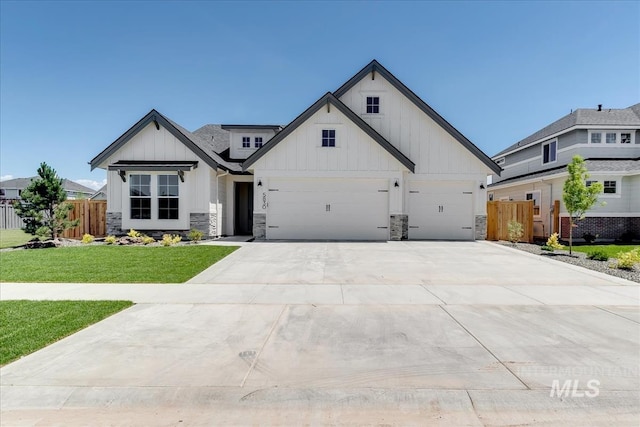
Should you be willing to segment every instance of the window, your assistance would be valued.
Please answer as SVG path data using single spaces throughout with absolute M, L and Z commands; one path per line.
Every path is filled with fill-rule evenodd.
M 245 148 L 249 148 L 251 147 L 250 138 L 251 137 L 242 137 L 242 147 Z
M 506 160 L 505 159 L 504 157 L 497 159 L 496 162 L 497 165 L 504 165 Z
M 606 135 L 606 143 L 609 144 L 615 144 L 617 141 L 617 133 L 609 132 L 607 132 Z
M 557 141 L 555 140 L 548 143 L 544 144 L 543 145 L 543 164 L 552 163 L 556 161 L 557 147 Z
M 322 130 L 322 147 L 335 147 L 335 130 L 333 129 L 324 129 L 326 130 Z
M 263 138 L 261 137 L 255 137 L 254 141 L 255 145 L 255 148 L 261 148 L 263 144 Z
M 130 175 L 130 215 L 131 219 L 151 219 L 151 187 L 150 183 L 151 179 L 151 175 Z
M 179 192 L 178 175 L 158 175 L 158 219 L 178 219 L 179 215 Z
M 621 143 L 624 144 L 630 144 L 631 142 L 631 133 L 621 133 Z
M 538 189 L 537 191 L 534 191 L 525 193 L 525 200 L 532 200 L 534 201 L 534 205 L 533 209 L 534 213 L 534 216 L 540 216 L 540 198 L 541 193 Z
M 609 181 L 604 180 L 604 189 L 603 193 L 606 194 L 616 194 L 616 186 L 617 182 L 615 180 Z
M 369 114 L 378 114 L 379 112 L 379 101 L 380 101 L 379 97 L 367 97 L 366 100 L 367 101 L 366 108 L 366 112 Z
M 0 196 L 5 196 L 5 191 L 4 189 L 0 189 Z
M 586 187 L 590 187 L 593 184 L 597 182 L 598 181 L 590 180 L 586 180 L 585 185 L 586 183 Z
M 590 142 L 594 144 L 599 143 L 597 144 L 601 143 L 602 139 L 602 134 L 598 132 L 599 133 L 592 133 Z

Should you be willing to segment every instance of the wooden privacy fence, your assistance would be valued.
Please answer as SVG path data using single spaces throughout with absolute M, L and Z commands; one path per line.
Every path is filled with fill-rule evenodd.
M 508 233 L 508 224 L 511 220 L 515 220 L 523 225 L 523 235 L 521 241 L 533 243 L 533 211 L 534 205 L 532 200 L 527 201 L 493 201 L 487 202 L 487 240 L 509 240 Z
M 61 237 L 73 239 L 82 239 L 83 234 L 90 234 L 96 237 L 102 237 L 106 236 L 106 211 L 107 203 L 103 200 L 69 200 L 66 202 L 72 204 L 73 208 L 69 214 L 69 220 L 79 219 L 80 223 L 78 227 L 66 230 Z
M 23 222 L 21 218 L 15 213 L 15 209 L 13 205 L 8 203 L 0 204 L 0 229 L 18 229 L 23 226 Z

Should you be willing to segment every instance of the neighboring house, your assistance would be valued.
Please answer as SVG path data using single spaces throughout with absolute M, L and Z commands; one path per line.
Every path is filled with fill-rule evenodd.
M 0 199 L 9 200 L 15 200 L 20 199 L 21 192 L 37 177 L 32 177 L 28 178 L 18 178 L 4 181 L 0 181 Z M 67 199 L 78 199 L 89 198 L 96 191 L 68 179 L 63 179 L 63 187 L 67 194 Z
M 544 237 L 558 231 L 565 239 L 569 233 L 569 219 L 562 199 L 563 185 L 568 175 L 566 166 L 576 154 L 586 159 L 586 166 L 590 174 L 587 184 L 597 181 L 603 183 L 605 189 L 598 201 L 607 202 L 605 206 L 595 205 L 574 231 L 574 236 L 580 238 L 586 233 L 597 235 L 603 239 L 616 239 L 626 232 L 633 232 L 640 236 L 640 103 L 624 109 L 578 109 L 528 137 L 493 156 L 493 160 L 504 169 L 500 177 L 494 176 L 488 192 L 488 200 L 534 200 L 534 235 Z M 553 228 L 553 200 L 560 200 L 560 231 Z
M 106 184 L 92 194 L 89 198 L 91 200 L 107 200 L 107 186 Z
M 375 59 L 337 90 L 324 95 L 284 128 L 276 125 L 207 125 L 193 132 L 188 131 L 155 110 L 150 112 L 90 162 L 91 168 L 107 169 L 107 225 L 109 234 L 120 234 L 131 228 L 156 232 L 173 230 L 183 233 L 191 228 L 199 229 L 209 236 L 251 234 L 260 239 L 318 239 L 355 240 L 446 239 L 466 240 L 483 239 L 486 234 L 486 176 L 492 173 L 499 174 L 501 168 L 381 65 Z

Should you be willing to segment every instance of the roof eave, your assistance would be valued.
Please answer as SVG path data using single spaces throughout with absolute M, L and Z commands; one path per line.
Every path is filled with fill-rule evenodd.
M 460 132 L 441 116 L 432 108 L 412 91 L 376 60 L 374 59 L 366 66 L 333 93 L 338 99 L 349 90 L 363 78 L 373 71 L 377 72 L 381 75 L 395 87 L 399 91 L 409 99 L 420 109 L 470 151 L 496 174 L 500 175 L 502 168 Z

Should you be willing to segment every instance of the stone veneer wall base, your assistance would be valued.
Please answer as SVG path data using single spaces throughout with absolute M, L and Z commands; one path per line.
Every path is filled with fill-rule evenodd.
M 106 212 L 106 227 L 107 235 L 119 235 L 123 234 L 122 225 L 122 212 Z
M 408 240 L 408 215 L 400 214 L 390 215 L 390 241 Z
M 475 215 L 475 240 L 486 240 L 487 236 L 487 215 Z
M 266 240 L 266 214 L 262 213 L 253 213 L 253 235 L 256 240 Z

